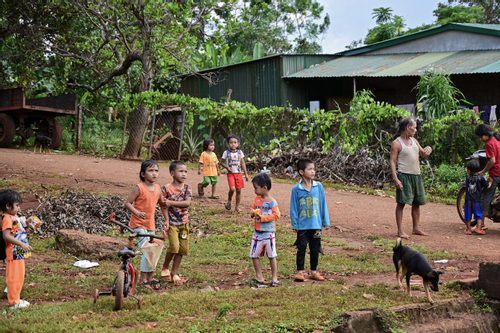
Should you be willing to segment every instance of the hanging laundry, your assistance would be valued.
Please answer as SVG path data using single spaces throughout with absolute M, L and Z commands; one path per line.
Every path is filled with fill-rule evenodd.
M 490 117 L 491 107 L 489 106 L 485 106 L 484 108 L 484 112 L 482 116 L 482 120 L 486 122 L 489 122 Z
M 494 127 L 495 127 L 497 122 L 496 108 L 497 106 L 492 104 L 490 112 L 490 117 L 489 121 L 491 126 Z

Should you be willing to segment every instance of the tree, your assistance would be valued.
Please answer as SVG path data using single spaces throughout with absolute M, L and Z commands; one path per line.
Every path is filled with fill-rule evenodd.
M 168 75 L 172 69 L 181 66 L 189 66 L 189 59 L 198 41 L 197 37 L 201 35 L 208 39 L 222 37 L 220 31 L 231 33 L 242 25 L 237 23 L 233 14 L 229 14 L 223 22 L 217 22 L 215 29 L 205 23 L 217 20 L 219 11 L 236 6 L 236 1 L 231 0 L 219 1 L 208 0 L 202 1 L 187 0 L 171 1 L 152 0 L 148 1 L 138 0 L 121 1 L 117 0 L 100 1 L 72 0 L 70 1 L 57 1 L 53 8 L 63 8 L 57 6 L 71 6 L 76 13 L 70 29 L 62 33 L 47 36 L 39 32 L 37 36 L 43 42 L 42 47 L 35 45 L 34 50 L 68 63 L 71 71 L 66 86 L 75 89 L 84 89 L 93 92 L 109 88 L 110 92 L 147 92 L 152 90 L 155 78 Z M 145 105 L 141 105 L 132 113 L 133 123 L 124 153 L 124 157 L 135 157 L 140 150 L 150 111 Z M 63 13 L 55 13 L 60 20 L 65 18 Z M 43 2 L 32 1 L 39 6 L 44 7 Z M 117 94 L 114 98 L 118 100 L 124 97 Z
M 392 8 L 388 7 L 381 7 L 373 9 L 372 16 L 376 21 L 377 24 L 382 24 L 391 21 L 393 16 L 392 13 L 393 12 Z
M 364 40 L 364 44 L 368 45 L 379 42 L 399 36 L 404 34 L 404 30 L 405 25 L 404 20 L 401 16 L 396 15 L 392 15 L 392 9 L 388 7 L 373 8 L 372 17 L 376 20 L 377 26 L 369 30 L 368 34 Z
M 500 24 L 500 4 L 498 1 L 490 0 L 448 0 L 448 3 L 452 4 L 455 3 L 467 4 L 471 7 L 475 7 L 482 8 L 485 18 L 483 23 L 492 24 Z

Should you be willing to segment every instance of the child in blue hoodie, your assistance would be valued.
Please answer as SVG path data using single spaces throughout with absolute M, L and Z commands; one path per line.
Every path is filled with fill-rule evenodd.
M 297 272 L 295 276 L 295 281 L 305 281 L 304 269 L 307 244 L 309 243 L 311 271 L 309 277 L 311 280 L 324 281 L 324 278 L 316 271 L 318 263 L 319 253 L 323 253 L 321 246 L 321 234 L 323 226 L 327 231 L 330 225 L 328 209 L 326 204 L 324 188 L 321 183 L 313 180 L 315 175 L 315 169 L 314 162 L 308 159 L 302 159 L 297 162 L 297 170 L 302 178 L 300 182 L 293 187 L 291 195 L 290 212 L 291 224 L 294 232 L 297 233 L 297 241 L 293 244 L 297 246 L 297 255 L 296 259 L 297 267 Z

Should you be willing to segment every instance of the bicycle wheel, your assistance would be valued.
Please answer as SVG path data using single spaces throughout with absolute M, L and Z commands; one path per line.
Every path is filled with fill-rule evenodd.
M 114 310 L 121 310 L 123 302 L 124 294 L 124 285 L 125 273 L 123 270 L 119 270 L 117 274 L 115 288 L 116 286 L 115 301 L 115 305 Z
M 464 212 L 465 196 L 466 192 L 466 188 L 462 187 L 459 191 L 457 197 L 456 206 L 458 214 L 461 220 L 465 223 Z M 477 220 L 472 220 L 471 222 L 471 226 L 475 226 L 477 224 Z

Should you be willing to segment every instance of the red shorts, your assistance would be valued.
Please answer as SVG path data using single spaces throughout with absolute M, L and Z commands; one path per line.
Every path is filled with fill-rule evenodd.
M 236 189 L 240 189 L 245 187 L 243 177 L 241 173 L 228 173 L 227 176 L 229 187 L 235 187 Z

